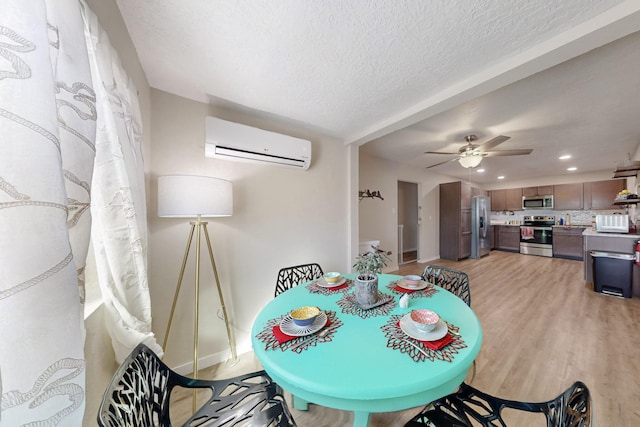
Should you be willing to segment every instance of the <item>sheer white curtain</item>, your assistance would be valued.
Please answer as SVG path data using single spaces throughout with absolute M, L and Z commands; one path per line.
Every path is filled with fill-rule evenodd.
M 83 303 L 86 259 L 91 235 L 95 241 L 97 268 L 108 314 L 107 323 L 119 360 L 139 342 L 144 341 L 161 354 L 152 333 L 146 270 L 146 217 L 141 142 L 140 116 L 136 94 L 95 17 L 81 0 L 3 0 L 0 12 L 0 426 L 81 426 L 84 413 L 85 389 L 85 363 L 83 351 Z
M 138 343 L 143 342 L 162 357 L 162 350 L 151 331 L 151 310 L 146 268 L 147 248 L 147 230 L 141 119 L 135 86 L 121 66 L 117 52 L 113 49 L 105 32 L 100 26 L 94 13 L 82 1 L 93 83 L 96 93 L 98 114 L 95 167 L 93 177 L 91 210 L 93 218 L 92 237 L 97 273 L 97 277 L 87 277 L 87 280 L 98 280 L 106 310 L 107 326 L 118 362 L 122 361 Z
M 93 166 L 96 110 L 78 0 L 3 0 L 0 15 L 0 365 L 2 389 L 0 426 L 81 426 L 84 410 L 85 364 L 83 353 L 83 308 L 79 297 L 90 231 L 89 193 Z

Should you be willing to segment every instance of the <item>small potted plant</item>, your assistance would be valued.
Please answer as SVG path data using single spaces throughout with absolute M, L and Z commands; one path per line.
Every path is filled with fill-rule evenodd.
M 353 267 L 358 274 L 355 281 L 356 287 L 355 291 L 356 301 L 363 307 L 371 306 L 377 302 L 378 292 L 378 279 L 377 274 L 381 274 L 383 267 L 391 261 L 389 257 L 390 252 L 379 249 L 379 247 L 373 246 L 373 251 L 366 252 L 357 256 L 356 261 Z

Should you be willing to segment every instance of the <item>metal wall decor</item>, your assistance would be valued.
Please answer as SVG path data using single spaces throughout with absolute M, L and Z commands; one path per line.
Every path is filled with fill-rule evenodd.
M 384 200 L 384 199 L 381 195 L 379 190 L 373 191 L 368 190 L 370 189 L 365 189 L 367 190 L 359 191 L 359 200 L 361 200 L 365 198 L 378 198 L 382 200 Z

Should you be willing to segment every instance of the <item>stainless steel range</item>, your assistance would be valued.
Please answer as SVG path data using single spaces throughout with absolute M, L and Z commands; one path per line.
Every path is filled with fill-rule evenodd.
M 552 227 L 555 223 L 555 216 L 523 216 L 523 225 L 520 226 L 520 253 L 525 254 L 553 257 L 553 248 Z

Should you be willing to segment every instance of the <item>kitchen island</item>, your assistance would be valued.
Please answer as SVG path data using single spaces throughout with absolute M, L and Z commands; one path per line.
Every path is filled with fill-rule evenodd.
M 586 282 L 593 285 L 593 258 L 590 251 L 611 252 L 628 254 L 633 255 L 636 243 L 640 238 L 640 234 L 622 233 L 607 233 L 597 232 L 587 227 L 583 233 L 584 257 L 583 265 L 584 267 L 584 277 Z M 640 266 L 634 265 L 633 269 L 632 290 L 634 297 L 640 297 Z

